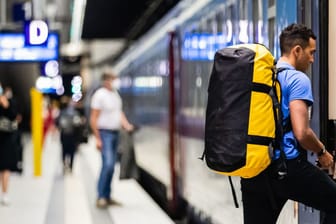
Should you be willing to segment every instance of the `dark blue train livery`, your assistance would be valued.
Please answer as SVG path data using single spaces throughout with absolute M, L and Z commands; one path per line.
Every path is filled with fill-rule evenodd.
M 333 49 L 335 44 L 328 41 L 335 38 L 335 23 L 332 18 L 332 11 L 336 6 L 333 1 L 309 0 L 188 0 L 182 1 L 161 20 L 145 35 L 131 46 L 114 64 L 114 70 L 122 76 L 120 92 L 124 100 L 125 110 L 130 119 L 141 127 L 135 136 L 135 144 L 137 163 L 142 172 L 140 180 L 161 206 L 174 218 L 185 217 L 189 223 L 242 223 L 242 203 L 237 210 L 234 205 L 227 177 L 211 172 L 199 158 L 202 154 L 204 145 L 203 140 L 208 81 L 215 51 L 219 49 L 233 44 L 258 42 L 268 47 L 276 58 L 280 57 L 278 37 L 282 28 L 294 22 L 303 23 L 312 28 L 318 38 L 316 60 L 308 73 L 312 81 L 315 100 L 311 118 L 311 125 L 324 143 L 330 148 L 335 148 L 334 120 L 336 119 L 336 106 L 332 96 L 336 94 L 332 88 L 336 69 L 329 61 L 335 57 Z M 312 224 L 320 223 L 320 212 L 290 200 L 283 210 L 278 223 L 288 223 Z M 239 179 L 233 179 L 238 198 L 241 198 Z M 308 155 L 310 160 L 314 161 L 313 155 Z

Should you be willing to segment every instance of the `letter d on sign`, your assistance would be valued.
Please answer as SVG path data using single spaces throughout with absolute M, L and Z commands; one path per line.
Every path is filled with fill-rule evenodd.
M 29 43 L 29 44 L 34 45 L 38 45 L 42 44 L 46 42 L 48 37 L 48 28 L 47 23 L 41 20 L 34 20 L 29 23 L 28 33 Z

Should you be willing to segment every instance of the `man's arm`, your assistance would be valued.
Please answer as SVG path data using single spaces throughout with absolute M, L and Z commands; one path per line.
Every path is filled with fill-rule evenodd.
M 0 104 L 3 108 L 7 109 L 9 106 L 9 102 L 7 98 L 3 95 L 1 95 L 0 98 Z
M 123 128 L 127 131 L 132 131 L 134 128 L 135 127 L 131 124 L 129 122 L 124 112 L 122 112 L 121 115 L 121 124 Z
M 96 140 L 96 145 L 97 149 L 101 150 L 102 146 L 102 144 L 98 129 L 97 125 L 99 114 L 100 116 L 100 110 L 96 109 L 91 109 L 90 118 L 90 123 L 91 129 Z
M 290 114 L 292 127 L 294 135 L 300 144 L 304 149 L 312 151 L 318 154 L 325 147 L 321 141 L 317 137 L 311 128 L 310 129 L 309 120 L 308 107 L 305 101 L 301 100 L 294 100 L 290 102 Z M 318 157 L 320 164 L 324 167 L 328 167 L 332 165 L 333 161 L 333 156 L 328 152 L 326 152 Z

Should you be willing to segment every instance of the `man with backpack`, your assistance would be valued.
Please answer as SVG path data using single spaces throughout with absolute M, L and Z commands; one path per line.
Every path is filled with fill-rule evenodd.
M 285 129 L 281 143 L 286 157 L 286 170 L 287 174 L 284 176 L 279 176 L 279 164 L 280 150 L 275 149 L 271 165 L 265 170 L 258 175 L 252 178 L 241 178 L 241 184 L 242 196 L 244 211 L 244 224 L 275 224 L 282 208 L 288 199 L 300 202 L 306 205 L 325 212 L 324 220 L 320 223 L 327 224 L 332 224 L 336 223 L 336 184 L 324 171 L 307 161 L 306 156 L 307 151 L 312 152 L 317 154 L 318 162 L 322 168 L 329 168 L 334 164 L 333 157 L 326 149 L 324 145 L 317 137 L 309 125 L 309 108 L 313 103 L 311 82 L 305 73 L 309 66 L 314 60 L 314 54 L 316 50 L 316 37 L 311 29 L 299 24 L 292 24 L 284 29 L 280 36 L 281 57 L 277 64 L 277 68 L 282 69 L 278 74 L 278 79 L 280 83 L 282 92 L 281 107 L 283 115 L 283 124 L 290 124 L 289 128 Z

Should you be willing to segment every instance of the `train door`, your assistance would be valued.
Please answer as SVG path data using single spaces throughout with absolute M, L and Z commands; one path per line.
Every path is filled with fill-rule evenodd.
M 323 31 L 320 32 L 324 34 L 323 39 L 323 43 L 324 45 L 320 47 L 329 51 L 325 53 L 323 58 L 325 63 L 323 66 L 323 74 L 328 74 L 327 78 L 326 76 L 327 82 L 322 83 L 329 89 L 324 92 L 328 99 L 325 101 L 328 102 L 328 108 L 326 108 L 326 113 L 328 116 L 327 137 L 328 141 L 328 148 L 336 150 L 336 102 L 334 97 L 336 94 L 335 86 L 336 80 L 336 65 L 334 61 L 336 54 L 336 45 L 335 41 L 336 35 L 336 17 L 335 13 L 336 5 L 336 1 L 332 0 L 327 1 L 321 1 L 321 20 L 320 24 Z M 336 167 L 334 167 L 333 173 L 329 173 L 335 182 L 336 180 Z
M 322 44 L 326 42 L 324 37 L 326 29 L 320 22 L 325 13 L 320 13 L 322 8 L 320 3 L 324 1 L 314 0 L 298 0 L 298 22 L 306 25 L 311 28 L 317 37 L 317 50 L 315 54 L 315 61 L 312 65 L 307 73 L 311 80 L 314 98 L 314 104 L 311 111 L 311 126 L 314 131 L 322 141 L 325 144 L 327 144 L 327 123 L 328 119 L 327 114 L 327 88 L 326 88 L 328 81 L 326 77 L 328 75 L 325 71 L 327 61 L 324 59 L 327 53 L 326 51 L 327 47 L 322 47 Z M 299 224 L 315 224 L 320 223 L 320 217 L 321 215 L 319 211 L 305 205 L 299 203 Z M 314 163 L 317 157 L 311 153 L 307 153 L 308 160 Z
M 328 84 L 329 82 L 328 95 L 329 96 L 328 103 L 329 106 L 328 111 L 328 118 L 329 136 L 328 147 L 336 149 L 336 102 L 334 98 L 336 94 L 336 89 L 334 88 L 336 81 L 336 65 L 333 60 L 336 55 L 336 45 L 335 41 L 336 35 L 336 16 L 333 10 L 336 9 L 336 1 L 330 0 L 327 2 L 321 1 L 321 7 L 323 10 L 323 12 L 327 12 L 321 21 L 324 30 L 329 32 L 323 32 L 325 35 L 323 41 L 324 44 L 323 49 L 328 49 L 329 51 L 323 59 L 329 65 L 324 65 L 324 69 L 325 74 L 329 74 L 328 79 L 329 77 Z M 336 179 L 335 170 L 332 178 Z
M 327 91 L 325 87 L 328 83 L 326 76 L 327 72 L 325 71 L 327 60 L 325 60 L 327 52 L 322 50 L 328 49 L 327 46 L 323 46 L 321 45 L 327 43 L 327 39 L 323 36 L 327 33 L 327 28 L 322 24 L 328 24 L 326 20 L 325 23 L 320 22 L 326 14 L 325 11 L 327 8 L 325 1 L 315 0 L 300 0 L 296 1 L 288 0 L 277 1 L 273 0 L 269 0 L 268 19 L 270 33 L 275 26 L 274 36 L 269 35 L 269 44 L 270 49 L 274 49 L 274 55 L 278 58 L 280 55 L 278 37 L 282 29 L 291 23 L 296 22 L 305 24 L 312 29 L 317 36 L 317 52 L 315 56 L 316 60 L 307 73 L 311 79 L 312 83 L 314 99 L 314 105 L 311 111 L 311 127 L 324 143 L 327 144 L 328 140 L 328 132 L 327 101 Z M 320 213 L 319 211 L 301 204 L 298 204 L 298 224 L 315 224 L 320 223 Z M 315 155 L 308 154 L 308 159 L 312 162 L 316 161 Z M 274 25 L 272 25 L 272 14 L 274 14 L 275 20 Z M 277 5 L 274 10 L 272 5 Z M 293 211 L 297 211 L 295 207 Z
M 181 168 L 179 150 L 179 136 L 177 120 L 177 112 L 179 105 L 179 90 L 180 92 L 179 84 L 178 63 L 179 56 L 178 49 L 179 44 L 177 36 L 175 32 L 170 32 L 169 35 L 168 60 L 169 62 L 169 125 L 169 155 L 170 177 L 171 188 L 170 191 L 169 209 L 172 216 L 176 218 L 180 218 L 184 212 L 182 206 L 183 205 L 181 197 L 181 183 Z
M 291 23 L 297 22 L 297 1 L 289 0 L 268 0 L 264 3 L 263 7 L 267 6 L 267 21 L 266 19 L 267 24 L 268 36 L 265 37 L 268 38 L 268 46 L 271 51 L 277 60 L 280 56 L 280 48 L 279 37 L 281 32 L 283 28 L 287 27 Z M 278 223 L 294 224 L 298 224 L 298 203 L 291 200 L 288 200 L 281 212 L 278 219 Z

